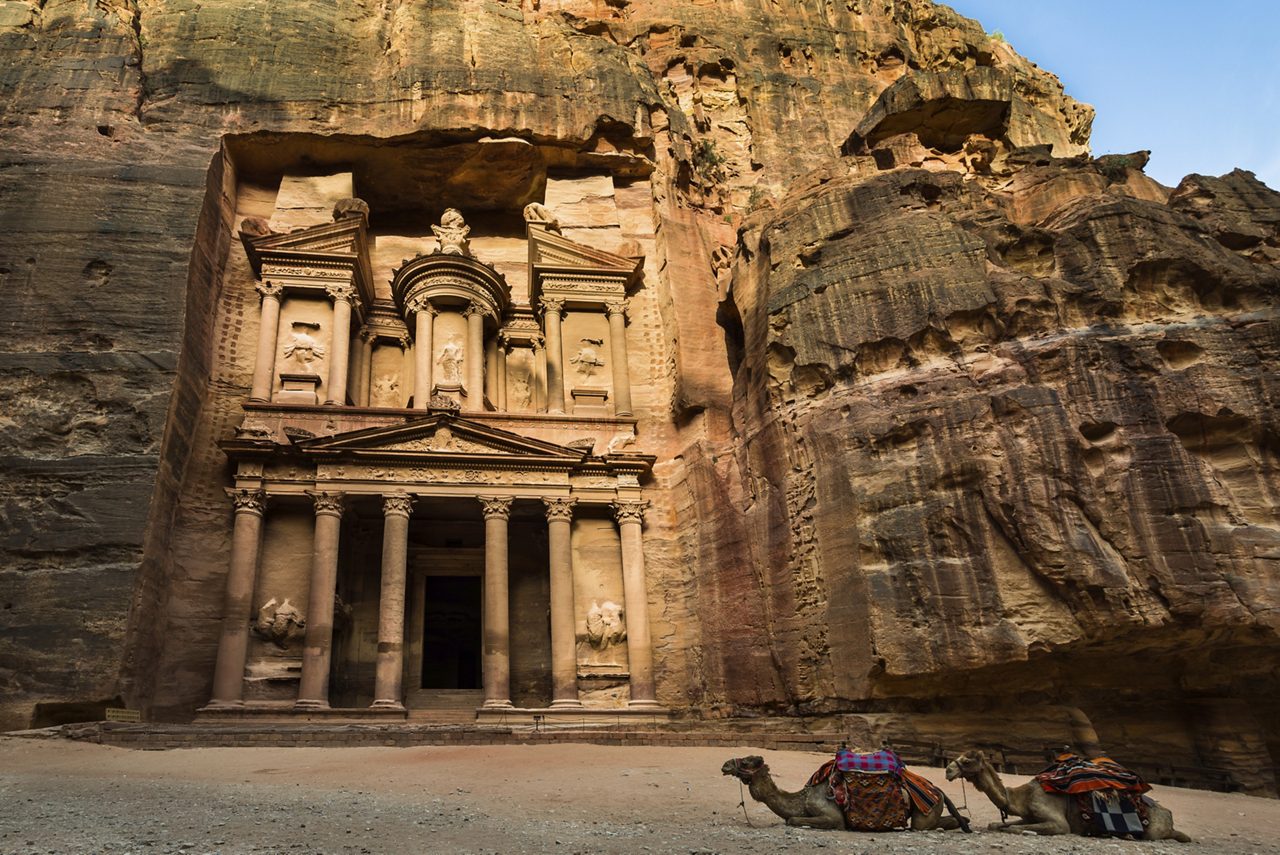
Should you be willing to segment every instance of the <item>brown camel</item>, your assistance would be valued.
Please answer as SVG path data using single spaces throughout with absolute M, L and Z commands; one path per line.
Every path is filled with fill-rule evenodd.
M 771 777 L 768 767 L 761 756 L 749 756 L 726 761 L 722 767 L 722 774 L 734 776 L 746 784 L 753 799 L 763 803 L 774 813 L 785 820 L 787 825 L 826 829 L 845 829 L 844 810 L 827 796 L 828 788 L 825 783 L 806 787 L 798 792 L 786 792 L 779 789 Z M 939 829 L 947 830 L 963 827 L 967 831 L 967 821 L 960 818 L 950 800 L 945 798 L 925 814 L 911 804 L 910 829 L 920 831 Z M 952 816 L 943 816 L 944 807 L 951 811 Z
M 948 780 L 964 778 L 985 794 L 1004 815 L 1020 817 L 1016 820 L 991 823 L 988 830 L 1018 833 L 1031 832 L 1043 835 L 1086 834 L 1087 829 L 1077 810 L 1073 809 L 1068 796 L 1045 792 L 1039 783 L 1033 780 L 1017 787 L 1006 788 L 992 765 L 981 750 L 960 755 L 947 765 L 946 774 Z M 1144 838 L 1152 840 L 1172 839 L 1181 842 L 1191 842 L 1187 835 L 1174 829 L 1171 811 L 1152 802 L 1149 808 L 1149 823 Z

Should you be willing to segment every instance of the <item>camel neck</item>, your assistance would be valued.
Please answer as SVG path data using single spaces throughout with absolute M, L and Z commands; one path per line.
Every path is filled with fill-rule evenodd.
M 1010 800 L 1008 792 L 995 769 L 988 763 L 984 763 L 975 782 L 975 786 L 986 794 L 996 807 L 1006 813 L 1010 813 Z

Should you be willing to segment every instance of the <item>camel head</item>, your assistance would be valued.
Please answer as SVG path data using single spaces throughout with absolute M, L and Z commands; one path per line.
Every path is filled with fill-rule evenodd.
M 951 761 L 947 766 L 945 772 L 948 781 L 953 781 L 958 778 L 962 778 L 972 781 L 976 779 L 980 773 L 983 766 L 987 764 L 987 760 L 983 751 L 972 751 L 963 753 Z
M 768 769 L 762 757 L 753 755 L 740 758 L 731 759 L 725 762 L 722 767 L 722 774 L 734 776 L 743 782 L 749 784 L 757 773 Z

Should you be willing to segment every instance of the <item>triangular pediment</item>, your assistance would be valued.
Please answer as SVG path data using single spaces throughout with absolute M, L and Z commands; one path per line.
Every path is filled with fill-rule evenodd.
M 578 270 L 629 277 L 637 273 L 642 263 L 641 259 L 628 257 L 587 246 L 541 228 L 529 228 L 529 253 L 530 263 L 536 266 Z
M 299 229 L 286 233 L 259 235 L 242 235 L 251 258 L 278 253 L 357 254 L 364 246 L 364 227 L 362 219 L 353 217 Z
M 562 461 L 567 465 L 581 461 L 586 452 L 527 437 L 464 418 L 446 414 L 438 414 L 424 417 L 402 425 L 375 428 L 304 440 L 297 443 L 297 448 L 304 453 L 317 456 L 388 457 L 414 457 L 425 455 L 437 458 L 517 458 L 551 463 Z

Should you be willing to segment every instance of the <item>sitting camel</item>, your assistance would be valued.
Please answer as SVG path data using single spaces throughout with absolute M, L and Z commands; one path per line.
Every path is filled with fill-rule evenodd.
M 722 774 L 734 776 L 746 784 L 753 799 L 763 803 L 790 826 L 802 826 L 819 829 L 845 829 L 844 810 L 828 796 L 828 787 L 825 783 L 808 786 L 798 792 L 786 792 L 779 789 L 772 778 L 768 767 L 761 756 L 748 756 L 729 760 L 722 765 Z M 948 830 L 966 826 L 968 821 L 962 821 L 950 800 L 944 797 L 927 813 L 919 811 L 913 803 L 910 807 L 910 829 L 920 831 L 939 829 Z M 944 806 L 951 811 L 952 816 L 943 816 Z
M 1010 789 L 1005 787 L 995 769 L 982 751 L 974 751 L 960 755 L 947 765 L 946 774 L 948 781 L 963 778 L 985 793 L 1002 814 L 1020 817 L 1016 822 L 1003 821 L 990 824 L 989 830 L 1018 833 L 1031 832 L 1043 835 L 1074 834 L 1084 836 L 1088 830 L 1078 811 L 1073 808 L 1070 797 L 1046 792 L 1036 780 Z M 1150 821 L 1144 835 L 1149 840 L 1172 839 L 1181 842 L 1191 842 L 1187 835 L 1174 829 L 1170 810 L 1151 802 L 1148 813 Z

